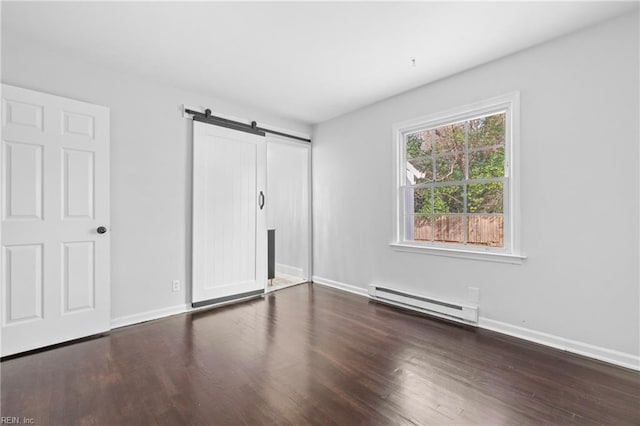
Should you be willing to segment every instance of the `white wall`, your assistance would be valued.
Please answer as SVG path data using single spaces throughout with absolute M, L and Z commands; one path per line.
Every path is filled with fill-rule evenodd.
M 314 276 L 365 289 L 369 283 L 383 283 L 410 291 L 449 299 L 466 300 L 468 285 L 481 288 L 480 315 L 487 319 L 579 342 L 584 349 L 590 345 L 630 355 L 631 363 L 639 353 L 638 145 L 639 135 L 638 15 L 619 18 L 434 83 L 318 125 L 313 134 Z M 514 91 L 521 91 L 521 167 L 522 249 L 529 256 L 522 266 L 397 252 L 387 245 L 392 241 L 392 124 Z
M 309 245 L 309 147 L 296 142 L 279 142 L 277 138 L 269 138 L 267 148 L 267 227 L 275 230 L 275 253 L 276 271 L 304 278 L 308 277 Z
M 183 305 L 190 301 L 191 225 L 191 193 L 192 149 L 191 122 L 182 118 L 181 104 L 208 106 L 218 112 L 251 119 L 300 132 L 310 132 L 308 126 L 227 102 L 144 81 L 140 78 L 104 69 L 39 42 L 23 40 L 2 30 L 2 82 L 18 86 L 107 106 L 111 112 L 112 318 L 116 319 L 145 312 Z M 173 278 L 183 282 L 183 291 L 173 293 L 171 288 Z

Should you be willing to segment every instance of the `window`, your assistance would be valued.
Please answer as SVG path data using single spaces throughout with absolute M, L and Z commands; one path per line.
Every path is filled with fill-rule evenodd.
M 439 250 L 448 254 L 461 252 L 466 257 L 473 253 L 511 257 L 520 258 L 517 245 L 515 179 L 514 133 L 518 97 L 517 93 L 430 117 L 396 125 L 397 216 L 397 233 L 395 246 L 434 251 Z

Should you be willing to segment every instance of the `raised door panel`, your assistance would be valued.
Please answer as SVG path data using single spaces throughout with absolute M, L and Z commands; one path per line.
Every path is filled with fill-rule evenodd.
M 4 173 L 3 220 L 43 220 L 43 149 L 42 145 L 4 141 Z
M 18 126 L 21 127 L 34 129 L 39 132 L 44 131 L 44 106 L 10 99 L 3 99 L 3 126 L 8 127 Z
M 4 306 L 4 325 L 10 325 L 30 320 L 35 320 L 43 318 L 43 248 L 41 244 L 25 245 L 5 246 L 3 252 L 3 262 L 4 276 L 2 281 Z
M 63 149 L 63 163 L 62 167 L 63 175 L 62 201 L 63 207 L 63 215 L 64 219 L 94 219 L 95 203 L 95 156 L 94 152 L 68 149 Z
M 63 313 L 70 313 L 94 308 L 95 282 L 95 245 L 93 241 L 88 241 L 84 242 L 69 242 L 63 244 L 63 296 L 64 300 Z
M 62 134 L 77 137 L 77 136 L 93 141 L 95 135 L 94 131 L 95 127 L 95 117 L 89 115 L 76 113 L 67 111 L 63 111 L 62 116 Z

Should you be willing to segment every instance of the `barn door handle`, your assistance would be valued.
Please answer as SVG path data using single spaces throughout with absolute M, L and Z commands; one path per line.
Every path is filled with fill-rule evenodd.
M 262 210 L 264 206 L 265 200 L 264 194 L 261 190 L 259 196 L 259 204 L 260 210 Z

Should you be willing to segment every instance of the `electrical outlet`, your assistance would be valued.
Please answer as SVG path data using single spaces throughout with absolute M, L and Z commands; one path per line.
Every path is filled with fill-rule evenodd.
M 180 291 L 181 285 L 179 280 L 173 280 L 172 287 L 172 291 L 175 292 Z
M 469 302 L 473 303 L 478 304 L 480 300 L 480 289 L 475 287 L 468 287 L 468 298 Z

